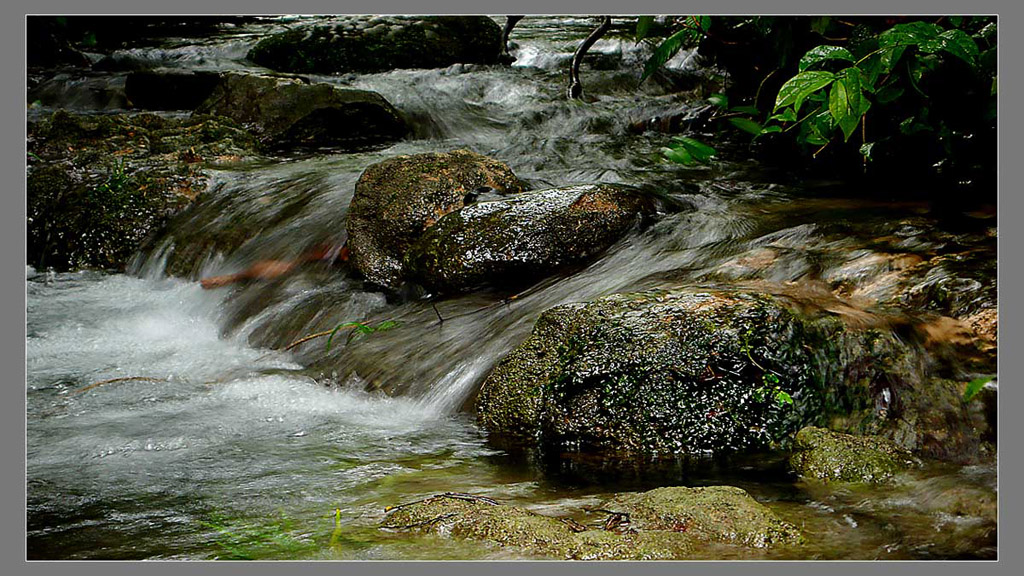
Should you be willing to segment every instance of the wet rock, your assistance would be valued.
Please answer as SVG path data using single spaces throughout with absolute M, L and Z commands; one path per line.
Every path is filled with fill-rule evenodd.
M 497 200 L 474 204 L 448 214 L 427 230 L 405 257 L 406 268 L 410 275 L 429 289 L 444 293 L 462 292 L 485 283 L 523 283 L 565 266 L 583 262 L 606 249 L 639 223 L 642 216 L 653 213 L 653 204 L 646 198 L 630 190 L 608 185 L 584 185 L 526 192 Z
M 397 288 L 404 281 L 403 258 L 411 246 L 443 216 L 464 206 L 467 195 L 485 187 L 501 193 L 520 192 L 523 186 L 508 166 L 501 162 L 466 150 L 458 150 L 447 153 L 429 153 L 397 157 L 369 166 L 357 181 L 348 216 L 347 227 L 349 237 L 350 261 L 371 283 L 390 288 Z
M 503 505 L 484 499 L 468 498 L 464 495 L 439 495 L 414 503 L 391 509 L 381 525 L 384 530 L 445 535 L 453 538 L 475 540 L 518 549 L 541 557 L 581 560 L 631 560 L 682 559 L 697 556 L 708 541 L 723 542 L 748 547 L 765 547 L 777 544 L 796 544 L 802 541 L 796 529 L 776 517 L 771 511 L 755 501 L 740 488 L 721 486 L 705 488 L 664 488 L 641 494 L 622 494 L 603 505 L 596 519 L 552 518 L 521 508 Z
M 745 490 L 730 486 L 691 487 L 664 487 L 644 493 L 621 495 L 602 504 L 599 508 L 628 513 L 632 527 L 643 530 L 666 530 L 687 533 L 702 540 L 734 543 L 756 548 L 765 548 L 780 544 L 797 544 L 802 542 L 802 537 L 796 527 L 778 518 L 770 509 L 754 500 Z
M 51 267 L 57 270 L 88 268 L 121 269 L 143 241 L 163 225 L 166 220 L 190 204 L 206 187 L 203 165 L 224 156 L 254 155 L 255 139 L 228 119 L 199 116 L 185 120 L 170 120 L 151 115 L 78 116 L 59 110 L 49 120 L 28 124 L 30 158 L 27 187 L 28 217 L 28 262 L 39 270 Z
M 546 445 L 574 449 L 586 448 L 641 453 L 687 453 L 743 451 L 783 442 L 803 426 L 825 421 L 838 430 L 865 431 L 888 437 L 902 446 L 939 458 L 969 460 L 977 455 L 978 437 L 963 401 L 940 383 L 920 380 L 924 363 L 907 342 L 883 327 L 850 327 L 842 315 L 805 300 L 753 292 L 692 291 L 654 292 L 615 295 L 586 303 L 562 305 L 543 312 L 529 338 L 500 361 L 482 385 L 477 400 L 478 421 L 492 432 Z
M 888 480 L 898 473 L 915 465 L 915 460 L 908 451 L 887 440 L 877 437 L 863 437 L 834 432 L 823 428 L 807 427 L 799 431 L 795 438 L 795 451 L 790 460 L 791 467 L 802 476 L 822 481 L 877 482 Z
M 379 72 L 403 68 L 442 68 L 458 63 L 492 64 L 497 62 L 500 49 L 501 30 L 493 20 L 484 16 L 431 16 L 409 17 L 392 16 L 379 18 L 378 22 L 369 22 L 366 17 L 344 17 L 334 26 L 300 27 L 262 39 L 249 53 L 249 58 L 259 65 L 282 72 L 309 73 Z
M 405 135 L 407 128 L 399 113 L 385 99 L 375 92 L 339 88 L 325 83 L 313 84 L 294 78 L 228 73 L 223 76 L 220 83 L 208 99 L 196 108 L 197 114 L 214 114 L 228 117 L 244 125 L 256 134 L 265 148 L 312 147 L 337 147 L 352 149 L 375 145 L 396 140 Z
M 208 98 L 221 81 L 220 75 L 212 72 L 177 70 L 153 70 L 155 71 L 135 72 L 128 74 L 125 83 L 125 94 L 133 108 L 151 110 L 193 110 Z

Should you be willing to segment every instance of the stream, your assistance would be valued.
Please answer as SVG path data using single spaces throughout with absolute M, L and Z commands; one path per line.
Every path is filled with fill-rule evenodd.
M 799 552 L 713 547 L 701 553 L 715 559 L 995 559 L 997 530 L 977 517 L 948 515 L 937 502 L 963 486 L 996 494 L 996 465 L 930 464 L 894 485 L 821 489 L 797 481 L 777 454 L 622 461 L 576 454 L 549 454 L 490 442 L 469 408 L 477 388 L 494 364 L 528 336 L 539 313 L 553 306 L 631 290 L 674 287 L 756 287 L 834 306 L 833 283 L 848 279 L 854 293 L 842 303 L 882 327 L 893 320 L 865 303 L 892 290 L 879 275 L 875 254 L 906 250 L 927 257 L 970 246 L 995 267 L 995 241 L 979 228 L 946 231 L 919 202 L 882 202 L 841 182 L 805 182 L 763 167 L 729 144 L 722 144 L 723 161 L 690 168 L 664 163 L 657 157 L 668 136 L 633 134 L 629 124 L 697 106 L 693 93 L 672 91 L 652 80 L 637 90 L 636 77 L 649 50 L 615 34 L 596 43 L 582 77 L 589 103 L 564 98 L 566 68 L 576 44 L 594 24 L 586 18 L 525 18 L 512 35 L 518 60 L 511 67 L 456 65 L 442 70 L 403 70 L 367 75 L 311 76 L 312 80 L 377 91 L 413 120 L 414 135 L 387 148 L 350 153 L 306 152 L 237 167 L 212 169 L 205 201 L 180 215 L 136 257 L 125 275 L 92 271 L 57 273 L 27 267 L 28 557 L 32 559 L 521 559 L 524 553 L 471 542 L 388 533 L 377 528 L 386 507 L 449 491 L 477 494 L 551 515 L 576 514 L 613 493 L 674 485 L 735 485 L 801 528 L 808 542 Z M 197 278 L 241 270 L 259 259 L 294 257 L 313 244 L 343 241 L 345 216 L 357 178 L 366 167 L 391 156 L 466 148 L 503 160 L 534 189 L 604 181 L 655 191 L 684 209 L 667 211 L 587 265 L 514 293 L 497 289 L 437 300 L 389 297 L 364 285 L 346 269 L 313 266 L 278 280 L 204 291 Z M 119 55 L 166 66 L 210 70 L 261 70 L 243 59 L 261 35 L 311 18 L 266 18 L 224 28 L 206 38 L 166 39 L 157 45 L 126 49 Z M 82 91 L 123 86 L 123 72 L 55 82 L 58 105 L 82 112 L 124 112 L 116 104 L 99 109 Z M 187 270 L 167 271 L 176 251 L 229 229 L 260 231 L 231 254 L 209 249 Z M 397 322 L 391 330 L 349 338 L 338 335 L 329 351 L 323 338 L 283 351 L 290 342 L 346 322 L 376 324 Z M 693 56 L 683 52 L 668 64 L 670 79 L 700 72 Z M 994 299 L 995 293 L 965 290 L 965 298 Z M 44 105 L 28 111 L 41 117 L 57 106 Z

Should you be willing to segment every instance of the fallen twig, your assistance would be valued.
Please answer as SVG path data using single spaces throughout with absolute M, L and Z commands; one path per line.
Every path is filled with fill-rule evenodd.
M 70 393 L 70 396 L 75 396 L 95 388 L 101 385 L 126 381 L 142 381 L 163 382 L 167 382 L 169 379 L 161 378 L 133 376 L 129 377 L 122 377 L 99 381 Z
M 325 336 L 331 335 L 334 331 L 333 329 L 331 330 L 325 331 L 308 335 L 293 342 L 281 350 L 283 351 L 287 351 L 303 343 L 313 339 Z

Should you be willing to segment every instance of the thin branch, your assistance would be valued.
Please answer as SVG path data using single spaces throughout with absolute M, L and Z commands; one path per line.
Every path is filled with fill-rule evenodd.
M 105 384 L 129 381 L 140 381 L 163 382 L 169 381 L 168 379 L 162 378 L 132 376 L 130 377 L 122 377 L 99 381 L 72 392 L 69 396 L 75 396 Z
M 329 335 L 333 332 L 334 329 L 330 330 L 308 335 L 293 342 L 284 348 L 282 351 L 287 351 L 303 343 L 313 339 L 318 338 Z

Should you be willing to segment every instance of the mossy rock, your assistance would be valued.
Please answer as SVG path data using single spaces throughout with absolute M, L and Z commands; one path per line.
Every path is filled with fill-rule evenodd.
M 738 488 L 722 486 L 705 488 L 665 488 L 639 494 L 621 494 L 602 506 L 609 509 L 590 514 L 603 514 L 599 521 L 585 524 L 571 518 L 553 518 L 525 509 L 460 495 L 439 495 L 389 510 L 380 527 L 386 531 L 441 535 L 514 548 L 539 557 L 579 560 L 665 560 L 693 558 L 709 542 L 720 542 L 750 548 L 762 548 L 782 544 L 791 545 L 803 542 L 799 532 Z M 621 510 L 626 514 L 607 514 Z
M 331 26 L 304 26 L 273 35 L 260 41 L 247 56 L 255 63 L 280 72 L 303 73 L 372 73 L 404 68 L 442 68 L 458 63 L 492 64 L 497 62 L 500 50 L 501 30 L 493 20 L 484 16 L 350 16 L 337 18 L 338 22 Z
M 795 432 L 805 426 L 827 424 L 838 429 L 886 436 L 908 449 L 930 449 L 930 438 L 962 439 L 937 456 L 949 459 L 977 454 L 977 435 L 963 401 L 950 399 L 945 388 L 920 379 L 923 359 L 889 329 L 851 328 L 840 314 L 809 301 L 755 292 L 680 290 L 618 294 L 589 302 L 562 305 L 543 312 L 530 337 L 500 361 L 483 383 L 477 397 L 478 421 L 494 434 L 554 447 L 662 454 L 730 452 L 786 446 Z M 906 421 L 919 423 L 908 430 Z
M 643 216 L 653 214 L 653 203 L 631 190 L 609 185 L 584 185 L 526 192 L 501 199 L 474 204 L 448 214 L 427 230 L 405 256 L 405 267 L 409 276 L 432 291 L 443 293 L 463 292 L 484 284 L 523 284 L 565 266 L 581 263 L 606 249 L 638 224 Z
M 215 114 L 230 118 L 246 126 L 258 136 L 263 147 L 270 149 L 297 147 L 334 147 L 355 149 L 398 140 L 406 134 L 407 126 L 398 111 L 380 95 L 370 91 L 340 88 L 326 83 L 311 84 L 300 79 L 249 74 L 226 73 L 206 101 L 196 108 L 196 114 Z
M 632 526 L 645 530 L 683 531 L 703 540 L 733 543 L 755 548 L 765 548 L 780 544 L 798 544 L 804 541 L 796 527 L 782 520 L 769 509 L 755 500 L 743 489 L 730 486 L 691 487 L 665 487 L 643 493 L 623 495 L 601 504 L 602 509 L 628 513 Z
M 202 116 L 178 121 L 148 114 L 89 116 L 72 114 L 61 110 L 45 121 L 29 124 L 30 165 L 27 180 L 28 224 L 28 263 L 38 268 L 65 270 L 83 268 L 122 269 L 138 248 L 173 216 L 191 203 L 206 187 L 205 165 L 226 157 L 254 156 L 255 139 L 227 118 Z
M 822 481 L 871 482 L 880 482 L 890 479 L 900 472 L 914 466 L 915 460 L 908 451 L 885 439 L 876 437 L 860 437 L 816 427 L 805 427 L 795 435 L 795 451 L 789 460 L 792 468 L 802 476 Z
M 456 150 L 445 153 L 428 153 L 395 157 L 367 167 L 357 182 L 347 219 L 348 243 L 352 264 L 373 284 L 396 289 L 404 280 L 403 258 L 410 247 L 443 216 L 465 206 L 467 194 L 485 187 L 503 194 L 522 191 L 522 184 L 507 165 L 497 160 L 466 150 Z

